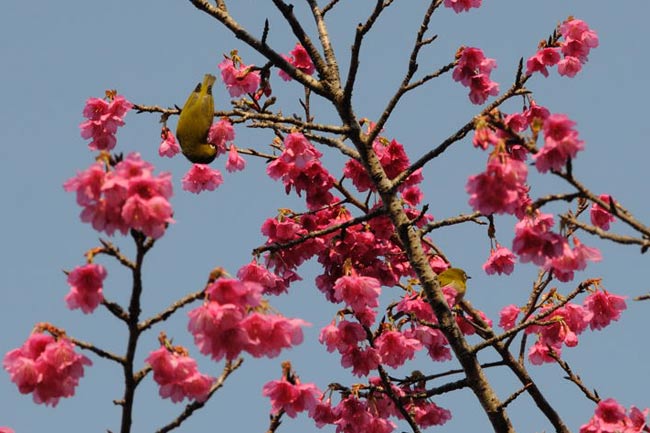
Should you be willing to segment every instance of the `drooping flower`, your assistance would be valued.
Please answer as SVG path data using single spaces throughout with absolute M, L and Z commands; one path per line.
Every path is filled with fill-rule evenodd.
M 181 151 L 179 144 L 177 142 L 175 137 L 169 128 L 163 127 L 161 134 L 161 138 L 162 140 L 158 152 L 160 156 L 173 157 Z
M 196 361 L 185 353 L 178 351 L 171 350 L 163 346 L 158 349 L 150 353 L 145 362 L 150 365 L 153 371 L 153 377 L 156 382 L 160 386 L 159 393 L 162 398 L 169 398 L 176 403 L 181 401 L 186 398 L 202 402 L 207 399 L 211 387 L 215 379 L 199 372 Z
M 589 324 L 591 329 L 601 329 L 607 326 L 613 321 L 617 321 L 620 317 L 621 313 L 627 308 L 625 301 L 625 296 L 614 295 L 606 291 L 598 291 L 591 294 L 585 298 L 584 303 L 585 308 L 592 312 L 593 316 Z
M 578 152 L 584 149 L 584 142 L 578 138 L 578 132 L 574 129 L 575 123 L 569 119 L 566 115 L 560 114 L 551 114 L 544 122 L 543 128 L 544 134 L 544 145 L 533 157 L 536 167 L 542 174 L 550 170 L 558 170 L 562 169 L 569 159 L 575 158 Z
M 73 397 L 80 378 L 84 376 L 84 365 L 88 366 L 93 364 L 86 356 L 75 353 L 73 344 L 64 337 L 55 338 L 43 333 L 37 332 L 30 335 L 21 347 L 8 352 L 3 359 L 3 367 L 9 373 L 11 381 L 15 383 L 22 394 L 33 393 L 34 403 L 56 406 L 61 398 Z
M 488 259 L 482 266 L 484 270 L 488 275 L 492 275 L 496 273 L 510 275 L 514 269 L 515 259 L 516 261 L 515 255 L 508 249 L 498 244 L 496 249 L 491 249 L 490 257 Z
M 296 68 L 308 75 L 312 75 L 315 69 L 314 65 L 309 55 L 304 47 L 298 42 L 290 53 L 291 57 L 283 55 L 283 56 L 287 61 Z M 283 70 L 279 70 L 279 76 L 285 81 L 290 81 L 292 78 Z
M 134 105 L 128 101 L 121 95 L 115 95 L 109 102 L 103 99 L 97 98 L 89 98 L 83 110 L 83 116 L 89 119 L 80 124 L 81 136 L 85 139 L 92 139 L 88 146 L 92 150 L 99 150 L 110 151 L 116 146 L 116 136 L 117 128 L 124 125 L 123 119 L 126 114 Z
M 226 57 L 218 66 L 221 71 L 222 80 L 223 80 L 231 97 L 237 97 L 247 93 L 254 93 L 259 87 L 261 79 L 259 71 L 255 70 L 253 65 L 248 66 L 240 62 L 239 61 L 237 67 L 232 60 Z
M 266 383 L 263 387 L 262 395 L 270 398 L 272 406 L 271 413 L 276 414 L 283 410 L 290 418 L 295 418 L 299 412 L 306 411 L 312 415 L 318 403 L 318 398 L 323 394 L 314 383 L 303 384 L 297 379 L 294 381 L 298 383 L 292 383 L 284 378 L 281 380 L 274 380 Z
M 233 125 L 226 116 L 215 123 L 212 124 L 208 133 L 207 141 L 211 144 L 215 146 L 217 152 L 217 156 L 226 153 L 228 148 L 227 143 L 232 143 L 235 138 L 235 131 Z
M 615 217 L 608 211 L 610 210 L 604 208 L 597 203 L 593 203 L 593 204 L 590 210 L 590 215 L 591 223 L 596 226 L 604 230 L 609 230 L 611 222 L 615 221 Z M 613 204 L 613 200 L 610 195 L 604 194 L 599 196 L 600 199 L 611 206 Z
M 458 63 L 454 70 L 452 75 L 454 80 L 471 89 L 469 96 L 472 103 L 477 104 L 481 104 L 485 102 L 490 95 L 497 95 L 499 91 L 499 84 L 490 80 L 490 73 L 496 66 L 496 60 L 485 57 L 482 50 L 478 48 L 468 47 L 463 47 L 457 55 L 458 59 Z
M 69 309 L 73 309 L 80 308 L 85 314 L 93 312 L 103 299 L 103 281 L 107 274 L 106 270 L 103 266 L 96 264 L 88 264 L 83 266 L 77 267 L 68 274 L 67 281 L 71 288 L 65 299 Z
M 456 13 L 464 12 L 462 11 L 467 11 L 472 8 L 477 8 L 481 6 L 482 0 L 444 0 L 444 7 L 452 8 Z
M 213 191 L 220 185 L 223 183 L 223 178 L 218 169 L 212 169 L 209 165 L 203 164 L 194 164 L 182 179 L 182 186 L 185 191 L 191 192 L 197 194 L 203 191 Z

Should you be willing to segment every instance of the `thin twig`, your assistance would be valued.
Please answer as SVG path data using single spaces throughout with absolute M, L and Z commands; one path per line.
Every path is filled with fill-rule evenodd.
M 90 351 L 103 358 L 111 360 L 120 364 L 124 364 L 125 360 L 124 358 L 107 351 L 103 350 L 92 344 L 66 335 L 66 338 L 72 342 L 75 345 L 83 349 Z

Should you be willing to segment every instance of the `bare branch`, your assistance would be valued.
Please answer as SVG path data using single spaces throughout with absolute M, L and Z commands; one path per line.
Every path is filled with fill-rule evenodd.
M 124 358 L 107 351 L 103 350 L 92 344 L 66 335 L 66 338 L 72 342 L 75 345 L 83 349 L 90 351 L 103 358 L 111 360 L 119 364 L 124 364 L 125 360 Z

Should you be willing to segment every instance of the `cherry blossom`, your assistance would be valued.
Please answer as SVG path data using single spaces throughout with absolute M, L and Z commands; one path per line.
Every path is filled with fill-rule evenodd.
M 69 309 L 74 309 L 79 308 L 86 314 L 93 312 L 98 305 L 103 301 L 103 281 L 107 274 L 106 270 L 103 266 L 95 264 L 89 264 L 77 267 L 68 274 L 67 281 L 71 288 L 65 299 Z

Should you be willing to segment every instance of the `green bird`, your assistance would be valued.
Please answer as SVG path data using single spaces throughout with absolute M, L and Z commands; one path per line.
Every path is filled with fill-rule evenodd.
M 182 109 L 177 123 L 176 136 L 185 157 L 193 163 L 207 164 L 211 162 L 215 159 L 217 153 L 217 149 L 207 141 L 208 133 L 212 124 L 214 115 L 214 102 L 212 94 L 212 86 L 217 78 L 210 74 L 206 74 L 202 83 L 199 83 L 190 95 Z
M 459 268 L 449 268 L 437 275 L 437 277 L 440 287 L 451 286 L 457 292 L 456 299 L 456 303 L 460 302 L 463 298 L 466 292 L 467 284 L 466 286 L 467 279 L 472 278 L 467 275 L 465 271 Z

